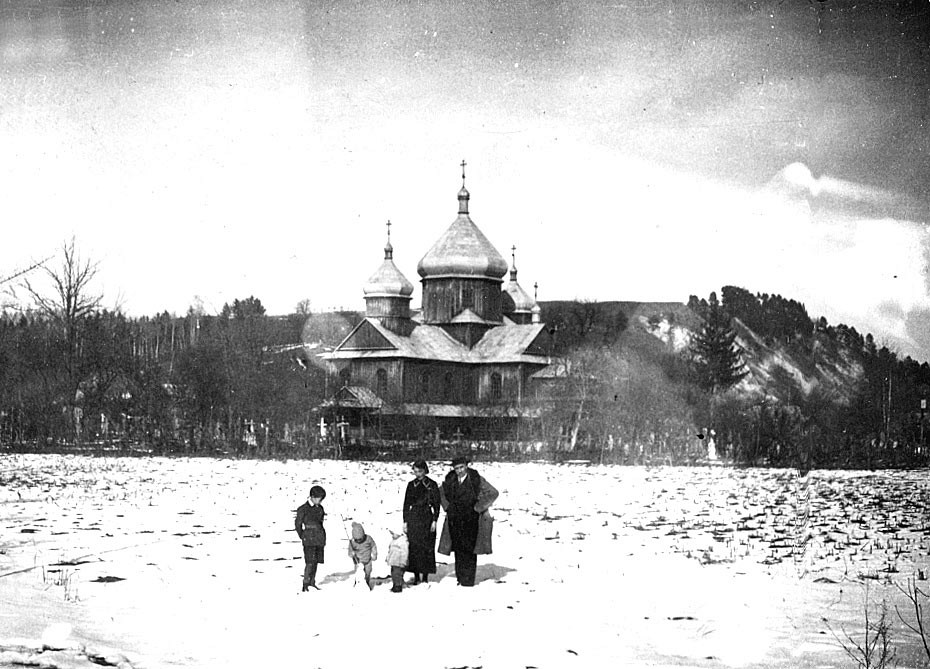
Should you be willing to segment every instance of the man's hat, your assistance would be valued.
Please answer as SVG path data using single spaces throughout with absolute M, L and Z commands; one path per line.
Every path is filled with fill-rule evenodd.
M 455 467 L 454 466 L 462 464 L 467 465 L 469 461 L 465 456 L 455 456 L 451 462 L 451 466 Z

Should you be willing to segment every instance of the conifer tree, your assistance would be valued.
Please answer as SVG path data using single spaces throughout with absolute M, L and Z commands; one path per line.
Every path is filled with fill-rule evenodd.
M 700 315 L 704 318 L 704 324 L 700 332 L 694 335 L 690 349 L 696 381 L 714 395 L 733 386 L 746 376 L 748 371 L 742 358 L 741 348 L 735 343 L 736 334 L 731 326 L 730 319 L 717 300 L 716 293 L 712 292 L 707 302 L 701 301 Z

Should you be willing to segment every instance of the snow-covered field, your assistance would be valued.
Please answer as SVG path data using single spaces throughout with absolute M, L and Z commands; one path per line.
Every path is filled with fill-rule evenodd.
M 927 472 L 812 472 L 806 489 L 792 471 L 718 468 L 635 468 L 575 465 L 479 463 L 475 465 L 502 493 L 495 507 L 495 554 L 479 558 L 478 585 L 471 589 L 456 587 L 451 562 L 440 556 L 438 581 L 391 594 L 387 566 L 379 556 L 374 591 L 354 586 L 344 529 L 352 519 L 362 523 L 386 555 L 390 529 L 401 527 L 400 504 L 410 471 L 400 464 L 327 461 L 277 461 L 0 455 L 0 665 L 91 667 L 113 665 L 139 667 L 443 667 L 756 666 L 811 667 L 855 666 L 834 637 L 861 633 L 866 591 L 872 604 L 906 602 L 894 585 L 928 568 L 930 488 Z M 292 514 L 315 482 L 326 487 L 328 545 L 318 578 L 322 590 L 299 594 L 303 562 Z M 912 667 L 920 657 L 916 640 L 893 615 L 899 662 Z M 440 480 L 448 467 L 434 462 L 431 476 Z

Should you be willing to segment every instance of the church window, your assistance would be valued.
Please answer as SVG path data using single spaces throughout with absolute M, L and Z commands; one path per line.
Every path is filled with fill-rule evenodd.
M 346 386 L 350 385 L 351 379 L 351 373 L 350 368 L 346 367 L 339 372 L 339 376 L 340 382 L 342 386 Z
M 502 398 L 502 378 L 500 374 L 495 372 L 490 375 L 490 395 L 492 400 L 497 401 Z
M 422 401 L 428 400 L 430 391 L 430 376 L 429 372 L 423 372 L 420 378 L 420 385 L 419 389 L 418 398 Z
M 464 402 L 474 402 L 477 395 L 477 376 L 475 370 L 469 367 L 464 370 L 461 377 L 462 398 Z
M 474 310 L 474 295 L 473 288 L 469 286 L 466 286 L 462 288 L 461 298 L 462 296 L 462 302 L 461 307 L 464 311 L 464 309 L 470 309 Z
M 379 368 L 376 373 L 376 392 L 378 396 L 383 398 L 387 391 L 387 385 L 388 381 L 387 376 L 387 372 L 384 368 Z
M 443 378 L 443 400 L 448 403 L 454 402 L 454 378 L 452 372 L 447 372 Z

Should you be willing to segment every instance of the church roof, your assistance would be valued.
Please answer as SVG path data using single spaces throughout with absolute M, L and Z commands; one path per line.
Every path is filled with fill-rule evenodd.
M 464 172 L 463 174 L 463 186 L 458 195 L 459 203 L 459 214 L 455 220 L 418 263 L 417 271 L 421 277 L 426 278 L 449 276 L 472 277 L 484 277 L 500 280 L 507 271 L 507 264 L 505 260 L 470 218 L 468 211 L 469 192 L 464 188 Z
M 539 323 L 499 325 L 488 330 L 479 342 L 470 349 L 451 336 L 439 326 L 418 324 L 407 337 L 383 327 L 377 319 L 365 318 L 334 351 L 323 355 L 328 359 L 406 358 L 465 363 L 509 363 L 526 362 L 538 364 L 548 364 L 548 357 L 525 353 L 545 326 Z M 358 347 L 353 345 L 354 338 L 362 339 L 362 328 L 369 329 L 365 340 L 374 341 L 371 335 L 379 336 L 377 346 Z
M 399 270 L 393 262 L 393 249 L 390 239 L 390 221 L 388 221 L 388 237 L 384 250 L 385 254 L 383 262 L 376 272 L 369 278 L 363 290 L 366 297 L 385 296 L 397 296 L 408 297 L 412 294 L 414 287 Z
M 398 405 L 384 405 L 381 412 L 386 415 L 414 415 L 436 417 L 459 418 L 467 417 L 496 418 L 508 417 L 515 418 L 539 417 L 541 413 L 540 407 L 517 407 L 506 405 L 491 405 L 481 406 L 453 404 L 406 403 Z
M 399 296 L 408 297 L 413 294 L 414 287 L 400 271 L 390 258 L 386 258 L 378 269 L 369 279 L 363 289 L 365 296 Z
M 513 277 L 503 288 L 504 295 L 502 296 L 503 300 L 502 308 L 505 313 L 520 312 L 531 312 L 536 303 L 522 288 Z
M 323 402 L 323 406 L 332 406 L 337 405 L 345 407 L 350 407 L 374 409 L 382 407 L 384 403 L 382 399 L 375 393 L 366 387 L 362 386 L 344 386 L 331 397 Z
M 449 321 L 456 324 L 465 323 L 490 324 L 496 325 L 498 323 L 492 323 L 483 319 L 479 316 L 470 308 L 466 308 Z
M 508 269 L 505 260 L 473 222 L 467 214 L 460 214 L 445 232 L 419 262 L 417 270 L 421 277 L 451 276 L 484 277 L 500 280 Z

